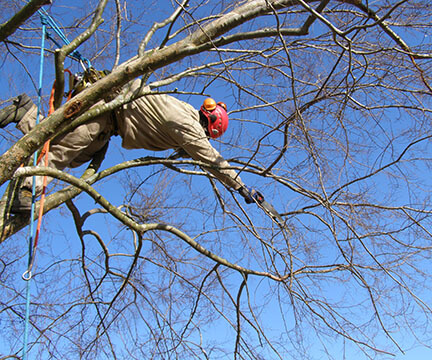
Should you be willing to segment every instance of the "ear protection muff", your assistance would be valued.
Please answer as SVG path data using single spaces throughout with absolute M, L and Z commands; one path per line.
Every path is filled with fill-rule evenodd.
M 222 106 L 220 107 L 224 108 L 225 111 L 227 111 L 227 107 L 225 103 L 223 102 L 218 102 L 217 105 Z

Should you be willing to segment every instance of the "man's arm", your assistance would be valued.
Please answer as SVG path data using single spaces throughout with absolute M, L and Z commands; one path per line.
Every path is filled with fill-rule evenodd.
M 210 143 L 206 136 L 204 131 L 199 123 L 197 121 L 196 124 L 192 123 L 178 124 L 172 130 L 172 134 L 179 145 L 185 152 L 195 160 L 201 161 L 209 165 L 206 169 L 208 171 L 223 183 L 234 190 L 238 190 L 244 186 L 244 184 L 236 171 L 229 169 L 230 165 Z

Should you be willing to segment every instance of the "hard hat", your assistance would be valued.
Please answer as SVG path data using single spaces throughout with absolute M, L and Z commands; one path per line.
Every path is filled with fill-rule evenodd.
M 203 103 L 203 107 L 208 111 L 213 111 L 216 107 L 217 105 L 215 100 L 211 98 L 206 98 Z
M 200 109 L 203 115 L 207 118 L 208 122 L 207 127 L 208 133 L 211 138 L 217 138 L 223 135 L 223 133 L 227 130 L 228 126 L 228 115 L 226 109 L 226 105 L 223 103 L 216 103 L 212 98 L 206 98 L 204 102 Z

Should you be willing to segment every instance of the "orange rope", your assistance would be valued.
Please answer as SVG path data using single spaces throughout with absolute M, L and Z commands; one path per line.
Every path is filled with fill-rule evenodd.
M 47 183 L 47 176 L 45 175 L 43 179 L 43 189 L 41 194 L 39 210 L 38 221 L 36 229 L 35 237 L 34 242 L 34 254 L 36 249 L 40 232 L 42 221 L 44 207 Z M 39 164 L 43 156 L 44 158 L 44 166 L 48 166 L 48 160 L 50 144 L 50 140 L 46 141 L 40 154 L 37 160 L 37 164 Z M 51 115 L 55 111 L 54 104 L 55 84 L 55 80 L 50 95 L 49 104 L 49 108 L 48 115 Z M 69 91 L 67 101 L 71 99 L 71 91 Z M 71 74 L 67 68 L 64 72 L 69 72 Z
M 40 232 L 42 221 L 43 213 L 45 198 L 47 182 L 47 176 L 45 175 L 43 179 L 43 188 L 40 200 L 39 213 L 34 242 L 34 254 L 38 244 L 38 240 Z M 48 166 L 48 158 L 49 152 L 50 140 L 45 142 L 45 143 L 40 155 L 38 156 L 37 164 L 39 164 L 43 156 L 44 158 L 44 166 Z M 55 81 L 54 83 L 51 92 L 49 103 L 49 110 L 48 115 L 54 112 L 54 103 Z

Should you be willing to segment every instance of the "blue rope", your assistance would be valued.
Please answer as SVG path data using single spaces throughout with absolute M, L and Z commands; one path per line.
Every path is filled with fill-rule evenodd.
M 42 24 L 50 27 L 59 37 L 64 43 L 69 46 L 70 42 L 66 37 L 60 28 L 48 13 L 44 9 L 40 9 L 38 12 L 40 16 Z M 73 58 L 78 61 L 83 63 L 87 63 L 87 68 L 91 67 L 91 61 L 84 57 L 76 49 L 69 55 Z M 47 30 L 45 36 L 53 42 L 58 48 L 62 47 L 51 35 Z
M 28 267 L 26 271 L 23 275 L 23 279 L 27 282 L 26 287 L 26 305 L 25 320 L 24 335 L 23 354 L 22 359 L 27 360 L 28 350 L 29 324 L 31 297 L 31 288 L 32 268 L 34 257 L 34 253 L 33 242 L 35 233 L 34 226 L 34 222 L 36 190 L 36 185 L 35 176 L 33 176 L 32 193 L 32 204 L 31 208 L 29 237 L 28 258 Z M 39 79 L 37 113 L 36 124 L 40 123 L 41 105 L 43 77 L 44 54 L 45 40 L 47 31 L 45 23 L 42 23 L 42 34 L 40 58 Z M 33 160 L 33 166 L 37 166 L 37 152 L 35 152 Z

